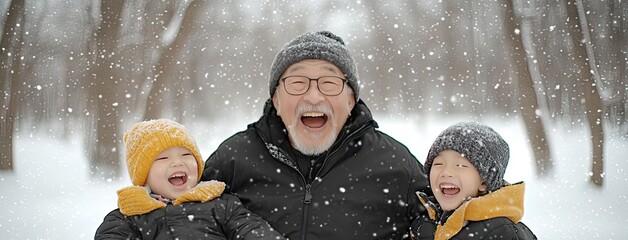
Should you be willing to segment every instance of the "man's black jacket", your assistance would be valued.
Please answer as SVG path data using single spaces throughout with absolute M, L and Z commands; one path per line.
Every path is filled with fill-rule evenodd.
M 361 100 L 357 103 L 336 141 L 328 151 L 315 159 L 294 159 L 297 155 L 290 145 L 285 127 L 269 99 L 265 106 L 263 115 L 257 122 L 250 124 L 246 130 L 235 134 L 222 143 L 214 153 L 207 159 L 201 180 L 214 179 L 225 182 L 231 192 L 239 196 L 245 207 L 264 218 L 277 230 L 291 239 L 401 239 L 408 236 L 410 224 L 420 212 L 421 207 L 415 191 L 428 191 L 427 182 L 422 166 L 403 144 L 376 129 L 377 125 L 368 108 Z M 308 174 L 300 171 L 297 161 L 314 161 Z

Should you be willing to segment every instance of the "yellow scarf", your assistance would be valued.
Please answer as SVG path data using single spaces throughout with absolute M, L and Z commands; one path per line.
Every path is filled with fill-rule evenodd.
M 117 191 L 118 197 L 118 206 L 121 212 L 126 216 L 141 215 L 153 211 L 153 210 L 166 207 L 166 203 L 157 200 L 150 196 L 146 188 L 138 186 L 129 186 L 121 189 Z M 201 182 L 194 187 L 175 199 L 172 205 L 178 205 L 187 202 L 207 202 L 221 195 L 225 188 L 225 183 L 218 181 L 213 180 L 205 182 Z
M 454 236 L 470 221 L 479 221 L 499 217 L 508 217 L 513 223 L 518 223 L 523 216 L 524 202 L 523 204 L 525 185 L 522 181 L 514 184 L 505 186 L 489 194 L 474 198 L 464 202 L 456 209 L 443 225 L 438 224 L 436 230 L 434 238 L 438 240 L 449 239 Z M 428 214 L 431 220 L 436 220 L 436 211 L 432 205 L 428 204 L 428 200 L 419 195 L 421 201 L 428 210 Z

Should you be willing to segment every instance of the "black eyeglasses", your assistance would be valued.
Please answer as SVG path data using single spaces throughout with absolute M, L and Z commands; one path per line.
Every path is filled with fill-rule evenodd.
M 284 88 L 288 94 L 297 96 L 305 94 L 309 90 L 311 81 L 317 81 L 317 87 L 320 92 L 324 95 L 329 96 L 335 96 L 339 95 L 343 91 L 345 83 L 347 80 L 339 77 L 333 76 L 324 76 L 317 78 L 311 78 L 304 76 L 289 76 L 279 79 L 284 83 Z

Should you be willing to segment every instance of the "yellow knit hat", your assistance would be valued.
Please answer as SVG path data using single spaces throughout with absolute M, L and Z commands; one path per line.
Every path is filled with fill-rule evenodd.
M 153 162 L 162 151 L 172 147 L 185 147 L 192 153 L 196 160 L 198 165 L 198 176 L 200 177 L 204 168 L 204 162 L 193 138 L 190 136 L 182 125 L 174 121 L 166 119 L 153 120 L 140 122 L 135 124 L 125 133 L 123 138 L 126 150 L 126 161 L 130 178 L 133 184 L 137 186 L 144 186 L 150 169 Z

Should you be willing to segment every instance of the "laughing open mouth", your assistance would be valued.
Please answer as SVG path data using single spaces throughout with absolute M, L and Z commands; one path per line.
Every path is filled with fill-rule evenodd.
M 324 113 L 318 112 L 306 112 L 301 116 L 301 120 L 304 125 L 311 128 L 319 128 L 323 126 L 324 126 L 328 119 L 328 118 Z
M 454 195 L 460 192 L 460 188 L 452 184 L 440 184 L 440 191 L 445 195 Z
M 188 178 L 187 174 L 184 172 L 175 172 L 177 173 L 173 173 L 168 179 L 168 181 L 172 184 L 176 186 L 179 186 L 184 184 L 187 182 Z

